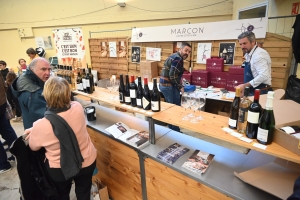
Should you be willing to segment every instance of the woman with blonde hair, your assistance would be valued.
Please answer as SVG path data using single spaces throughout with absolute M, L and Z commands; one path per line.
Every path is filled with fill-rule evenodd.
M 68 199 L 73 179 L 75 183 L 75 192 L 78 200 L 89 200 L 92 181 L 92 175 L 96 165 L 96 150 L 90 139 L 86 126 L 86 120 L 82 106 L 77 102 L 70 101 L 71 93 L 68 82 L 64 79 L 59 77 L 51 77 L 45 84 L 43 94 L 47 103 L 47 108 L 45 113 L 45 117 L 34 122 L 32 128 L 25 130 L 25 134 L 30 134 L 26 137 L 29 141 L 29 146 L 31 150 L 36 151 L 44 147 L 46 151 L 45 155 L 46 155 L 45 167 L 48 172 L 50 177 L 54 183 L 59 194 L 61 200 Z

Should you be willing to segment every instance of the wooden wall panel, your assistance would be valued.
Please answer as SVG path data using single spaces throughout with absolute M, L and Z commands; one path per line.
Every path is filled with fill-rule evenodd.
M 147 158 L 145 161 L 146 183 L 148 200 L 155 200 L 160 199 L 169 200 L 186 200 L 190 199 L 197 200 L 195 199 L 202 200 L 220 200 L 233 199 L 211 188 L 181 174 L 151 159 Z
M 142 200 L 142 192 L 140 175 L 139 158 L 136 152 L 132 149 L 113 140 L 108 137 L 103 135 L 92 129 L 88 128 L 89 134 L 94 145 L 97 150 L 97 164 L 98 172 L 95 176 L 104 184 L 108 186 L 109 195 L 115 200 L 125 200 L 123 199 L 132 200 Z

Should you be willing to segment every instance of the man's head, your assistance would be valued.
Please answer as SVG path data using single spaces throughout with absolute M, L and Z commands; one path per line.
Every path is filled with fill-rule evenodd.
M 239 43 L 244 53 L 250 53 L 253 48 L 255 45 L 256 44 L 255 35 L 253 32 L 247 31 L 243 33 L 238 36 Z
M 1 70 L 5 69 L 7 65 L 5 61 L 1 60 L 0 61 L 0 70 Z
M 40 57 L 32 60 L 32 61 L 29 65 L 29 67 L 34 73 L 36 75 L 44 82 L 48 80 L 50 76 L 51 68 L 49 62 L 45 59 Z
M 183 42 L 180 47 L 179 51 L 178 51 L 181 56 L 183 59 L 184 60 L 187 58 L 191 51 L 191 45 L 189 43 Z
M 23 58 L 19 59 L 18 63 L 21 65 L 26 65 L 26 63 L 25 59 L 21 59 Z
M 34 59 L 34 57 L 35 57 L 37 53 L 36 52 L 33 48 L 29 48 L 29 50 L 28 48 L 26 52 L 28 56 L 32 59 Z

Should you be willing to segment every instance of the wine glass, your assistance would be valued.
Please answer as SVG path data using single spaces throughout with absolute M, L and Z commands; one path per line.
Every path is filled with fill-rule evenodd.
M 195 98 L 192 98 L 197 94 L 195 92 L 191 92 L 190 94 L 189 92 L 189 97 L 191 98 L 188 98 L 189 106 L 190 110 L 191 108 L 191 113 L 189 114 L 188 115 L 189 118 L 193 118 L 194 117 L 194 113 L 191 107 L 194 103 Z
M 198 107 L 199 111 L 199 116 L 195 119 L 199 120 L 203 120 L 204 119 L 201 115 L 201 109 L 205 106 L 206 100 L 206 94 L 202 92 L 200 92 L 199 94 L 198 92 L 199 104 L 199 109 Z
M 196 115 L 196 110 L 200 107 L 201 103 L 200 105 L 200 99 L 197 93 L 193 93 L 195 94 L 191 97 L 193 99 L 192 104 L 190 107 L 191 107 L 191 111 L 192 109 L 194 113 L 193 116 L 194 116 L 192 120 L 189 122 L 194 123 L 198 123 L 198 121 Z
M 117 93 L 119 89 L 120 80 L 119 82 L 119 80 L 115 80 L 114 83 L 113 92 Z M 118 101 L 119 99 L 119 95 L 117 94 L 114 98 L 115 101 Z
M 190 95 L 189 97 L 188 93 L 184 92 L 181 97 L 181 105 L 184 109 L 185 107 L 185 113 L 186 111 L 186 110 L 190 105 L 190 100 L 189 102 Z M 189 118 L 187 115 L 183 117 L 182 120 L 186 120 L 185 121 L 189 120 Z
M 114 86 L 113 87 L 113 82 L 109 80 L 106 82 L 106 86 L 109 91 L 110 92 L 111 92 Z

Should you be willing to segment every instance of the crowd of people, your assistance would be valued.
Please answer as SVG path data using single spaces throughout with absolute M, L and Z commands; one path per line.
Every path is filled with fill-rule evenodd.
M 80 104 L 71 100 L 71 92 L 69 85 L 65 79 L 54 76 L 50 78 L 51 67 L 48 61 L 44 58 L 37 55 L 33 48 L 29 48 L 26 52 L 30 58 L 27 66 L 25 59 L 19 59 L 19 65 L 17 74 L 12 70 L 7 68 L 7 62 L 0 60 L 0 67 L 1 72 L 0 81 L 0 134 L 5 143 L 0 142 L 0 174 L 10 171 L 12 168 L 10 161 L 17 160 L 17 168 L 20 180 L 20 188 L 21 198 L 26 199 L 42 199 L 38 194 L 47 195 L 52 195 L 53 199 L 69 199 L 69 195 L 72 183 L 74 180 L 77 199 L 90 200 L 90 190 L 92 183 L 92 175 L 96 165 L 96 150 L 90 138 L 86 128 L 86 122 L 83 108 Z M 28 149 L 28 152 L 36 152 L 44 149 L 42 164 L 42 168 L 46 171 L 52 186 L 52 193 L 35 192 L 33 184 L 28 187 L 29 180 L 27 174 L 32 174 L 32 167 L 27 168 L 23 166 L 32 165 L 31 159 L 25 160 L 21 158 L 24 156 L 23 146 Z M 18 138 L 10 122 L 10 118 L 8 117 L 9 105 L 14 109 L 16 116 L 12 120 L 19 123 L 23 122 L 24 130 L 24 135 Z M 7 157 L 7 150 L 14 154 L 10 157 Z M 26 156 L 36 156 L 30 153 Z M 8 148 L 4 149 L 7 144 Z

